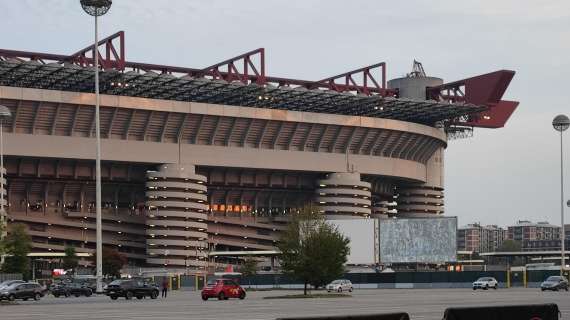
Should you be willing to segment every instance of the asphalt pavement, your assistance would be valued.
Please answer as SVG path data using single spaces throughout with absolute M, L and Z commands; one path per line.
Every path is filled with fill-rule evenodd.
M 452 306 L 480 306 L 549 303 L 556 303 L 561 310 L 563 319 L 570 319 L 570 292 L 542 292 L 538 289 L 512 288 L 486 291 L 474 291 L 470 289 L 363 289 L 354 291 L 350 298 L 282 299 L 264 299 L 262 297 L 300 293 L 296 291 L 275 291 L 249 292 L 245 300 L 234 299 L 226 301 L 211 300 L 202 301 L 198 292 L 171 292 L 168 298 L 129 300 L 121 299 L 114 301 L 105 296 L 57 298 L 48 296 L 39 301 L 20 301 L 12 305 L 0 304 L 0 319 L 21 320 L 39 319 L 44 320 L 109 319 L 135 319 L 140 320 L 185 319 L 274 319 L 282 317 L 386 313 L 399 312 L 408 312 L 412 319 L 441 319 L 446 308 Z

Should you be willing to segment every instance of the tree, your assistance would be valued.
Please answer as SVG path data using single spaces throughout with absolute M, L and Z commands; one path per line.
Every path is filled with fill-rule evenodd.
M 13 224 L 8 234 L 3 241 L 3 245 L 7 256 L 3 265 L 2 266 L 2 271 L 8 273 L 21 273 L 26 277 L 30 267 L 28 255 L 32 248 L 32 240 L 26 228 L 23 224 Z
M 70 268 L 74 272 L 77 267 L 79 262 L 79 258 L 77 257 L 76 252 L 74 247 L 66 247 L 64 251 L 65 255 L 62 262 L 62 266 L 64 270 L 70 270 Z
M 497 250 L 499 252 L 517 252 L 521 251 L 521 246 L 520 242 L 512 240 L 504 240 L 502 244 Z
M 304 283 L 304 294 L 307 295 L 307 285 L 311 284 L 315 287 L 323 286 L 342 275 L 349 251 L 349 240 L 335 227 L 325 221 L 322 215 L 317 212 L 312 206 L 305 206 L 298 214 L 294 215 L 287 229 L 282 235 L 277 245 L 281 252 L 280 263 L 284 273 Z
M 123 266 L 127 263 L 127 259 L 124 254 L 121 253 L 116 250 L 104 247 L 103 246 L 102 253 L 102 261 L 103 259 L 102 270 L 103 276 L 120 277 L 120 271 Z M 96 268 L 96 253 L 92 257 L 92 263 Z
M 257 271 L 257 267 L 258 261 L 253 258 L 249 257 L 244 260 L 243 266 L 242 264 L 241 268 L 241 272 L 245 277 L 249 277 L 255 275 Z

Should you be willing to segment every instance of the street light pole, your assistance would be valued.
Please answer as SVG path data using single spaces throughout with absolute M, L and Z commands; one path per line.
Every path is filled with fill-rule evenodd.
M 567 116 L 563 115 L 557 115 L 553 120 L 552 124 L 555 130 L 560 132 L 560 188 L 561 196 L 560 203 L 561 225 L 561 233 L 560 237 L 561 241 L 561 268 L 560 273 L 562 277 L 565 266 L 565 236 L 564 213 L 564 181 L 563 177 L 564 173 L 563 166 L 563 132 L 570 127 L 570 120 Z
M 100 107 L 99 82 L 99 67 L 98 36 L 98 16 L 104 15 L 110 8 L 112 4 L 112 0 L 79 0 L 84 11 L 95 18 L 95 40 L 93 50 L 94 67 L 95 77 L 95 110 L 96 144 L 96 231 L 96 293 L 103 293 L 102 280 L 102 224 L 101 201 L 101 165 L 100 167 L 101 155 L 100 126 L 100 118 L 99 111 Z

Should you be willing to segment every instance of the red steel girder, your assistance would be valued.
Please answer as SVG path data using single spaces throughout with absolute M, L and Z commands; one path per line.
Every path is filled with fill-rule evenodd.
M 111 69 L 120 70 L 124 70 L 126 64 L 125 53 L 125 40 L 124 31 L 120 31 L 99 41 L 96 50 L 95 49 L 93 44 L 76 52 L 68 57 L 65 61 L 70 61 L 82 66 L 93 66 L 94 64 L 95 51 L 96 51 L 102 69 L 106 70 Z M 104 57 L 101 53 L 100 48 L 103 46 L 104 52 Z M 118 40 L 118 50 L 115 45 L 114 40 Z M 86 54 L 91 53 L 90 57 Z
M 476 115 L 471 116 L 469 120 L 457 124 L 468 126 L 490 128 L 498 128 L 503 127 L 519 103 L 515 101 L 503 101 L 501 99 L 514 76 L 515 72 L 510 70 L 500 70 L 497 71 L 429 88 L 426 91 L 426 98 L 441 101 L 447 101 L 451 103 L 457 103 L 461 102 L 484 106 L 488 106 L 488 110 Z
M 381 62 L 376 64 L 357 69 L 317 81 L 309 87 L 313 88 L 328 88 L 328 89 L 340 92 L 347 91 L 355 91 L 360 94 L 369 95 L 373 93 L 384 94 L 386 93 L 386 62 Z M 373 71 L 380 70 L 381 86 L 373 75 Z M 355 79 L 359 76 L 361 79 L 361 83 L 357 83 Z M 341 80 L 343 83 L 337 83 L 336 80 Z
M 265 66 L 265 52 L 264 48 L 259 48 L 210 66 L 201 70 L 202 74 L 211 76 L 215 79 L 222 79 L 229 82 L 237 80 L 245 84 L 252 82 L 262 85 L 266 83 Z M 254 61 L 254 60 L 256 56 L 259 60 L 257 68 Z M 225 68 L 227 70 L 220 71 L 221 68 Z M 237 67 L 240 66 L 241 70 Z

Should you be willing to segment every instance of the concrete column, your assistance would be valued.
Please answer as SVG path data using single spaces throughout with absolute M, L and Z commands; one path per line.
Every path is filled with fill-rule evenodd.
M 318 186 L 316 190 L 316 202 L 320 212 L 326 215 L 327 219 L 335 219 L 353 217 L 369 217 L 371 213 L 371 184 L 367 182 L 362 181 L 359 173 L 355 172 L 344 172 L 340 173 L 333 173 L 327 174 L 325 179 L 317 181 Z

